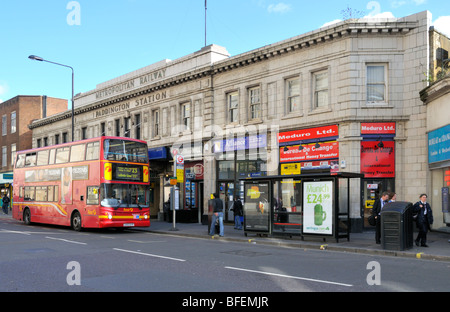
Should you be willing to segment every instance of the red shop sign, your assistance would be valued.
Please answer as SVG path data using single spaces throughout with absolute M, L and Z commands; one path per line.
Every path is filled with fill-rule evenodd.
M 204 169 L 203 162 L 195 162 L 193 163 L 185 163 L 185 169 L 186 179 L 190 179 L 203 180 L 204 178 Z
M 394 134 L 395 136 L 396 130 L 396 126 L 395 122 L 387 122 L 385 123 L 361 123 L 361 134 L 372 134 L 376 135 L 389 134 Z
M 362 141 L 361 144 L 361 166 L 360 171 L 364 174 L 366 178 L 390 178 L 395 177 L 395 141 L 383 141 L 384 147 L 381 148 L 377 146 L 378 141 Z
M 321 142 L 319 148 L 315 148 L 315 144 L 303 144 L 303 149 L 299 151 L 299 145 L 289 146 L 280 148 L 280 163 L 289 162 L 307 161 L 327 159 L 339 158 L 339 143 L 335 141 L 330 142 Z M 286 151 L 283 149 L 287 148 Z
M 338 125 L 332 125 L 330 126 L 319 127 L 306 129 L 292 131 L 279 133 L 278 136 L 278 142 L 281 143 L 313 139 L 331 137 L 336 137 L 339 135 L 338 130 Z

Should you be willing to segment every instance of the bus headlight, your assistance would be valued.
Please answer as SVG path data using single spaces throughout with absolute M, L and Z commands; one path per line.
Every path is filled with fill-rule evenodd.
M 111 220 L 112 220 L 112 214 L 108 214 L 108 219 Z

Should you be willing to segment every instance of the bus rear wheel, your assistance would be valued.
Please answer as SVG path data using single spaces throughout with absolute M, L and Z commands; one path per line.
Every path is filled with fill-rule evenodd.
M 82 230 L 81 221 L 81 216 L 79 212 L 74 212 L 71 219 L 71 225 L 73 229 L 73 230 L 78 231 L 78 232 Z
M 25 225 L 30 225 L 31 223 L 31 213 L 29 208 L 26 208 L 23 213 L 23 220 Z

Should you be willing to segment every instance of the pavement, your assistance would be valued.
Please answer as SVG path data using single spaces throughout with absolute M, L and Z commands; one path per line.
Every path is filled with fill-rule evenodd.
M 234 225 L 224 224 L 224 237 L 216 235 L 212 237 L 208 234 L 208 226 L 197 223 L 176 223 L 174 228 L 172 223 L 152 219 L 150 227 L 146 228 L 133 228 L 133 230 L 150 232 L 159 234 L 186 237 L 191 237 L 203 239 L 222 241 L 239 242 L 249 244 L 267 245 L 291 248 L 312 249 L 327 251 L 333 251 L 375 255 L 413 258 L 438 261 L 446 261 L 450 262 L 450 231 L 434 231 L 428 232 L 427 239 L 427 245 L 430 247 L 417 247 L 414 243 L 412 248 L 404 250 L 389 250 L 383 249 L 382 245 L 375 243 L 375 231 L 368 231 L 360 233 L 350 233 L 350 238 L 341 238 L 337 243 L 334 238 L 330 237 L 325 240 L 321 237 L 307 236 L 302 237 L 298 236 L 260 236 L 250 232 L 246 236 L 244 231 L 234 229 Z M 0 220 L 8 219 L 12 219 L 11 214 L 5 215 L 0 211 Z M 414 232 L 414 240 L 417 236 L 417 232 Z

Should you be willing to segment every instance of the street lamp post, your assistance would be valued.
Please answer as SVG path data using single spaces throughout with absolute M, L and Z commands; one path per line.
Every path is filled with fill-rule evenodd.
M 72 106 L 71 116 L 72 120 L 72 124 L 71 129 L 72 133 L 71 140 L 74 141 L 74 71 L 73 67 L 66 65 L 58 63 L 43 59 L 44 58 L 34 55 L 30 55 L 28 58 L 32 60 L 48 62 L 53 64 L 69 68 L 72 70 L 72 96 L 71 100 Z

